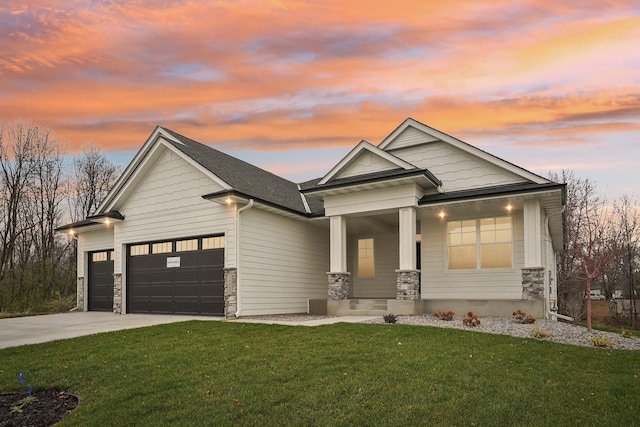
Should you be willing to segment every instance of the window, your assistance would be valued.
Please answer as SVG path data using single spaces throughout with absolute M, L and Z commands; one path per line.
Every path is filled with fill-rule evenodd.
M 172 242 L 163 242 L 159 243 L 156 243 L 152 244 L 152 253 L 154 254 L 167 253 L 172 252 Z
M 134 245 L 130 247 L 130 256 L 148 255 L 149 251 L 149 245 L 147 244 L 143 244 L 141 245 Z
M 366 239 L 358 239 L 358 277 L 374 277 L 374 238 L 368 238 Z
M 217 237 L 213 237 L 203 238 L 202 241 L 202 248 L 203 250 L 224 248 L 224 236 L 221 236 Z
M 193 251 L 198 250 L 198 239 L 189 239 L 191 240 L 186 240 L 176 241 L 176 252 L 178 252 Z
M 114 261 L 115 259 L 115 253 L 113 250 L 109 252 L 109 257 L 110 261 Z
M 92 254 L 92 262 L 96 262 L 107 261 L 107 252 L 97 252 Z
M 512 217 L 498 217 L 474 220 L 452 221 L 447 223 L 448 269 L 454 270 L 512 268 Z

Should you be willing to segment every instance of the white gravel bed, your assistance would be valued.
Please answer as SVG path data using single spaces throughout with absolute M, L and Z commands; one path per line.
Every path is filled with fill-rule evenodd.
M 398 316 L 397 323 L 415 325 L 462 329 L 480 332 L 508 335 L 516 337 L 536 339 L 532 334 L 533 329 L 536 328 L 552 334 L 553 336 L 539 339 L 560 343 L 582 346 L 594 347 L 590 337 L 597 339 L 605 337 L 613 343 L 612 349 L 640 350 L 640 339 L 636 337 L 625 337 L 618 333 L 593 330 L 589 332 L 586 327 L 577 326 L 567 323 L 541 319 L 537 319 L 534 324 L 520 324 L 511 318 L 499 317 L 480 317 L 481 324 L 473 327 L 463 325 L 461 317 L 456 316 L 450 321 L 441 320 L 431 315 L 426 314 L 417 316 Z M 385 323 L 381 318 L 364 323 Z
M 552 334 L 553 336 L 539 339 L 554 342 L 580 346 L 593 347 L 590 337 L 597 339 L 604 337 L 611 341 L 614 349 L 640 350 L 640 339 L 636 337 L 625 337 L 618 333 L 607 332 L 595 330 L 588 332 L 587 328 L 566 323 L 542 319 L 537 319 L 534 324 L 520 324 L 511 318 L 499 317 L 480 317 L 481 324 L 475 327 L 463 326 L 461 316 L 455 316 L 452 321 L 443 321 L 429 314 L 424 315 L 404 316 L 397 316 L 397 323 L 401 324 L 461 329 L 479 332 L 508 335 L 516 337 L 535 339 L 532 334 L 533 329 L 536 328 Z M 301 322 L 328 318 L 332 316 L 293 314 L 291 315 L 250 316 L 251 319 L 270 321 L 276 320 L 281 321 Z M 379 318 L 362 322 L 372 324 L 381 324 L 385 323 L 381 315 Z

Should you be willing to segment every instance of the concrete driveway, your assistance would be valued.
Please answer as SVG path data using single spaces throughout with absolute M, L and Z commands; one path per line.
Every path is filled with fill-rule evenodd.
M 0 319 L 0 348 L 4 348 L 70 338 L 105 332 L 193 320 L 225 320 L 221 317 L 189 316 L 168 315 L 134 314 L 119 315 L 107 312 L 73 312 L 48 315 Z

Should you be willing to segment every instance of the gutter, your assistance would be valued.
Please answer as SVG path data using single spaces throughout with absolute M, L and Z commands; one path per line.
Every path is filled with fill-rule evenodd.
M 574 322 L 574 318 L 560 314 L 551 311 L 547 311 L 548 314 L 552 319 L 557 321 L 558 318 L 564 320 L 571 321 L 569 322 Z
M 235 232 L 236 248 L 235 247 L 236 255 L 235 263 L 236 267 L 236 311 L 233 316 L 237 318 L 241 316 L 241 303 L 242 299 L 240 298 L 241 292 L 241 270 L 239 265 L 240 257 L 240 246 L 241 248 L 239 232 L 240 234 L 240 221 L 241 217 L 240 214 L 245 211 L 251 209 L 254 205 L 254 199 L 250 199 L 248 204 L 236 210 Z

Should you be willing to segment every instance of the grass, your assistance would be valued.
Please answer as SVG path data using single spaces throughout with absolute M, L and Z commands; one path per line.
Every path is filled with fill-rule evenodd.
M 82 404 L 64 419 L 60 426 L 165 425 L 366 425 L 633 425 L 640 414 L 640 368 L 638 352 L 578 347 L 460 330 L 400 325 L 339 324 L 312 328 L 227 322 L 201 322 L 193 321 L 96 335 L 49 343 L 0 350 L 0 391 L 23 390 L 17 378 L 20 371 L 38 388 L 55 386 L 81 396 Z

